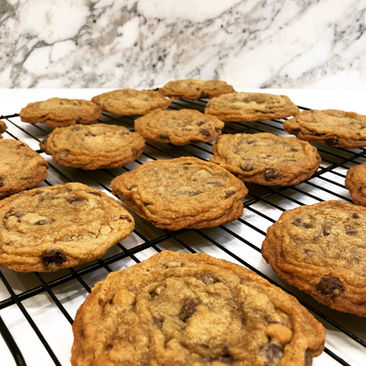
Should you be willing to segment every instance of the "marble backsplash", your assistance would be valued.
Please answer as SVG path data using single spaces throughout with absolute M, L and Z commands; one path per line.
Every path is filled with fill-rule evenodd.
M 43 87 L 150 88 L 160 86 L 169 80 L 183 78 L 224 79 L 238 89 L 253 88 L 366 88 L 366 0 L 198 0 L 0 0 L 0 87 L 15 88 Z

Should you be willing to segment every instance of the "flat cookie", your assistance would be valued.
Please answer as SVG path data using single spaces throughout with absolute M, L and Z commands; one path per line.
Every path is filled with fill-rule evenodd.
M 56 98 L 52 98 L 48 100 L 30 103 L 20 111 L 20 117 L 23 122 L 37 123 L 42 122 L 52 127 L 57 127 L 66 126 L 78 123 L 83 124 L 89 124 L 95 121 L 101 117 L 101 108 L 94 103 L 86 100 L 76 99 Z
M 0 120 L 0 138 L 2 138 L 2 133 L 4 133 L 7 128 L 6 124 L 4 122 Z
M 209 98 L 216 97 L 223 94 L 230 93 L 234 93 L 235 91 L 233 87 L 224 81 L 218 80 L 203 80 L 195 79 L 189 78 L 191 79 L 187 79 L 170 81 L 161 88 L 159 88 L 159 92 L 164 95 L 170 97 L 181 99 L 196 100 L 202 98 Z
M 41 156 L 27 145 L 20 141 L 9 139 L 2 139 L 0 142 L 0 198 L 10 194 L 18 192 L 34 186 L 43 181 L 48 175 L 47 171 L 48 165 L 47 161 Z
M 362 147 L 366 146 L 366 116 L 351 112 L 346 112 L 338 110 L 309 110 L 300 112 L 296 117 L 284 122 L 284 128 L 287 133 L 296 135 L 299 139 L 328 144 L 335 147 L 350 148 Z
M 104 110 L 108 112 L 123 116 L 134 115 L 143 115 L 155 109 L 162 109 L 166 108 L 171 104 L 172 100 L 163 96 L 163 95 L 156 91 L 146 90 L 124 89 L 115 90 L 98 95 L 92 98 L 92 101 L 100 106 Z
M 199 111 L 187 109 L 179 110 L 155 110 L 135 120 L 135 130 L 147 140 L 165 143 L 170 143 L 174 145 L 182 145 L 200 142 L 209 142 L 215 140 L 221 133 L 224 126 L 224 122 L 220 121 L 217 117 L 203 114 Z
M 353 202 L 359 205 L 366 206 L 366 164 L 360 164 L 350 168 L 347 173 L 345 181 L 345 186 L 349 191 Z
M 0 265 L 17 271 L 26 272 L 33 271 L 48 272 L 70 267 L 101 257 L 109 248 L 130 234 L 134 227 L 134 221 L 131 215 L 116 201 L 105 194 L 80 183 L 69 183 L 65 185 L 57 185 L 50 187 L 43 187 L 22 192 L 0 201 Z
M 118 365 L 138 366 L 143 365 L 208 365 L 217 366 L 227 364 L 240 366 L 259 365 L 278 366 L 311 365 L 313 357 L 319 355 L 324 348 L 325 332 L 323 326 L 293 297 L 242 266 L 204 254 L 188 254 L 164 251 L 124 270 L 109 274 L 105 280 L 96 284 L 91 293 L 78 310 L 73 324 L 74 342 L 72 348 L 71 364 L 75 366 Z
M 274 95 L 266 93 L 249 93 L 239 92 L 237 93 L 225 94 L 210 100 L 205 109 L 205 113 L 211 114 L 216 116 L 223 121 L 240 122 L 259 121 L 263 121 L 276 118 L 282 118 L 296 115 L 299 111 L 297 106 L 285 95 Z
M 42 150 L 53 156 L 54 161 L 61 165 L 91 170 L 103 168 L 110 168 L 121 167 L 130 162 L 134 161 L 143 151 L 145 144 L 144 138 L 122 126 L 103 124 L 95 124 L 91 125 L 75 125 L 54 129 L 45 139 L 40 145 Z
M 251 134 L 239 133 L 234 135 L 228 134 L 220 136 L 212 147 L 213 155 L 210 159 L 211 162 L 221 165 L 244 181 L 258 184 L 266 186 L 288 186 L 297 184 L 312 176 L 317 171 L 321 158 L 317 151 L 317 149 L 307 142 L 301 141 L 295 138 L 279 136 L 269 133 L 261 133 Z
M 143 218 L 151 222 L 158 227 L 171 230 L 177 230 L 183 228 L 197 228 L 217 226 L 235 220 L 242 214 L 243 208 L 242 199 L 248 192 L 244 184 L 225 169 L 211 163 L 192 157 L 183 157 L 174 159 L 147 162 L 133 170 L 117 177 L 111 181 L 112 193 L 117 194 L 124 202 L 128 206 Z
M 340 311 L 352 313 L 361 316 L 366 316 L 366 248 L 365 244 L 366 230 L 366 208 L 341 201 L 327 201 L 319 203 L 300 207 L 284 212 L 279 219 L 268 229 L 266 238 L 262 245 L 262 255 L 278 274 L 286 281 L 311 295 L 319 302 L 329 307 Z

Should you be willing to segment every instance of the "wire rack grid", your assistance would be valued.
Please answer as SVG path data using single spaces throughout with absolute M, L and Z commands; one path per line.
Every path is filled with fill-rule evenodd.
M 101 259 L 73 268 L 52 273 L 19 273 L 6 269 L 0 269 L 0 329 L 2 336 L 0 343 L 1 365 L 69 365 L 70 351 L 73 339 L 71 327 L 75 314 L 95 283 L 103 279 L 109 272 L 122 269 L 139 262 L 164 249 L 191 252 L 202 252 L 243 265 L 295 296 L 325 326 L 327 334 L 325 351 L 313 361 L 313 365 L 366 365 L 366 319 L 332 310 L 318 303 L 309 296 L 283 282 L 261 256 L 261 244 L 265 237 L 267 228 L 276 221 L 284 211 L 302 205 L 332 199 L 351 201 L 348 191 L 343 187 L 347 169 L 356 164 L 365 163 L 366 149 L 338 149 L 323 145 L 316 145 L 323 159 L 316 174 L 311 178 L 293 187 L 271 188 L 248 185 L 250 193 L 244 200 L 244 213 L 237 221 L 215 228 L 168 231 L 157 229 L 135 215 L 136 225 L 133 234 L 109 250 Z M 9 126 L 3 137 L 21 140 L 45 157 L 50 163 L 48 178 L 39 186 L 46 185 L 63 184 L 72 181 L 79 181 L 101 190 L 117 199 L 111 194 L 109 183 L 115 177 L 147 161 L 158 159 L 167 159 L 186 155 L 208 160 L 211 155 L 211 143 L 200 143 L 179 147 L 168 144 L 147 143 L 144 152 L 136 161 L 121 168 L 87 171 L 59 166 L 39 149 L 39 143 L 52 129 L 42 124 L 27 124 L 21 122 L 18 113 L 1 117 Z M 269 132 L 279 135 L 285 135 L 282 119 L 262 122 L 227 123 L 223 133 L 248 133 Z M 175 100 L 170 109 L 190 108 L 203 111 L 206 100 L 192 101 Z M 104 113 L 100 122 L 122 124 L 133 130 L 133 119 Z

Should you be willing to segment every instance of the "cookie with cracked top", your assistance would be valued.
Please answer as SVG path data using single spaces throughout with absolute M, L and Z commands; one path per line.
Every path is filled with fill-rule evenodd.
M 17 271 L 26 272 L 32 271 L 49 272 L 77 265 L 100 257 L 112 246 L 130 234 L 134 227 L 134 221 L 131 215 L 116 201 L 102 192 L 80 183 L 69 183 L 65 185 L 58 185 L 33 189 L 13 195 L 0 201 L 0 265 Z
M 34 186 L 43 181 L 47 176 L 48 163 L 45 159 L 23 142 L 17 140 L 7 139 L 0 139 L 0 198 L 26 189 Z
M 353 202 L 359 205 L 366 206 L 366 164 L 360 164 L 352 167 L 347 171 L 345 182 L 346 187 L 349 191 Z
M 182 99 L 195 100 L 202 98 L 211 98 L 216 97 L 223 94 L 230 93 L 234 93 L 235 91 L 233 87 L 224 81 L 220 80 L 204 80 L 196 79 L 188 78 L 190 79 L 175 80 L 167 82 L 163 87 L 159 88 L 159 92 L 164 95 L 178 99 Z
M 4 124 L 6 123 L 0 120 L 0 140 L 2 137 L 2 133 L 4 133 L 7 128 L 6 124 Z
M 234 93 L 224 94 L 218 97 L 211 99 L 207 104 L 204 112 L 216 116 L 221 120 L 229 122 L 238 122 L 261 121 L 277 118 L 282 118 L 296 115 L 299 111 L 297 106 L 285 95 L 275 95 L 267 93 L 252 93 L 240 92 Z
M 279 136 L 269 133 L 261 133 L 251 134 L 240 133 L 236 134 L 225 134 L 220 136 L 212 147 L 213 155 L 210 159 L 211 162 L 221 165 L 237 176 L 245 182 L 249 182 L 267 186 L 288 186 L 297 184 L 312 176 L 317 171 L 321 158 L 316 148 L 309 143 L 292 137 Z
M 120 89 L 104 93 L 103 93 L 92 98 L 92 101 L 98 105 L 104 110 L 108 112 L 123 116 L 136 115 L 143 115 L 155 109 L 165 109 L 171 104 L 172 100 L 167 98 L 157 91 L 129 89 Z
M 135 120 L 135 131 L 142 135 L 147 140 L 165 143 L 170 143 L 174 145 L 182 145 L 199 142 L 209 142 L 215 140 L 221 133 L 224 123 L 216 117 L 205 114 L 195 110 L 185 109 L 179 110 L 155 110 Z
M 134 210 L 139 216 L 151 222 L 158 227 L 171 230 L 176 230 L 184 228 L 199 228 L 217 226 L 237 219 L 243 211 L 242 199 L 248 192 L 244 184 L 225 169 L 215 164 L 191 157 L 183 157 L 174 159 L 153 161 L 145 163 L 133 170 L 114 178 L 111 183 L 112 193 L 117 194 L 127 206 Z
M 312 365 L 312 357 L 320 355 L 324 347 L 325 332 L 323 326 L 293 297 L 256 274 L 239 265 L 201 253 L 193 254 L 164 251 L 140 263 L 123 270 L 109 274 L 106 279 L 96 284 L 77 312 L 73 327 L 74 338 L 71 360 L 72 366 L 85 365 L 208 365 L 217 366 L 227 364 L 242 366 L 253 365 L 271 366 Z
M 53 127 L 59 127 L 66 126 L 78 123 L 83 124 L 89 124 L 94 122 L 101 117 L 102 112 L 99 106 L 92 102 L 87 100 L 78 99 L 56 98 L 51 98 L 47 100 L 30 103 L 20 111 L 20 117 L 23 122 L 36 123 L 41 122 Z
M 320 143 L 325 143 L 331 146 L 343 148 L 354 148 L 366 146 L 366 116 L 358 114 L 354 112 L 347 112 L 339 110 L 329 109 L 331 110 L 309 110 L 300 112 L 298 115 L 284 123 L 284 128 L 287 133 L 296 135 L 300 139 Z
M 130 162 L 134 161 L 143 151 L 145 144 L 144 138 L 138 134 L 130 131 L 125 127 L 116 125 L 102 124 L 94 124 L 92 125 L 74 125 L 66 127 L 56 128 L 42 141 L 40 145 L 42 150 L 53 156 L 54 161 L 61 165 L 74 167 L 89 170 L 104 168 L 110 168 L 121 167 Z
M 268 228 L 267 234 L 262 246 L 262 254 L 266 260 L 284 280 L 309 294 L 321 303 L 333 309 L 366 317 L 366 248 L 364 244 L 366 232 L 366 208 L 342 201 L 333 200 L 310 205 L 303 206 L 284 212 L 276 223 Z

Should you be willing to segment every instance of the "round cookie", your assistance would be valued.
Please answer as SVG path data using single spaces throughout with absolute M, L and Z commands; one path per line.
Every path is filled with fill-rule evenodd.
M 262 245 L 262 255 L 273 268 L 284 280 L 309 294 L 321 303 L 331 308 L 365 317 L 366 313 L 366 248 L 365 244 L 366 230 L 366 208 L 341 201 L 326 201 L 316 204 L 303 206 L 284 212 L 279 219 L 268 229 L 266 238 Z
M 285 137 L 267 133 L 261 133 L 251 134 L 239 133 L 237 134 L 225 134 L 219 137 L 214 145 L 212 146 L 213 154 L 210 159 L 211 162 L 221 165 L 244 181 L 258 184 L 266 186 L 288 186 L 297 184 L 313 175 L 317 171 L 321 158 L 316 149 L 310 143 L 302 141 L 292 137 Z
M 313 357 L 319 355 L 324 348 L 325 332 L 323 326 L 293 297 L 242 266 L 204 254 L 189 254 L 164 251 L 147 260 L 123 270 L 109 274 L 105 280 L 96 284 L 85 301 L 78 310 L 73 324 L 74 342 L 72 348 L 71 364 L 75 366 L 102 365 L 208 365 L 217 366 L 227 364 L 240 366 L 257 365 L 287 366 L 294 365 L 311 365 Z
M 328 144 L 335 147 L 346 148 L 366 147 L 366 116 L 355 113 L 331 109 L 333 110 L 309 110 L 300 112 L 298 115 L 284 123 L 284 128 L 287 133 L 296 135 L 299 139 Z
M 121 89 L 103 93 L 92 98 L 92 101 L 98 105 L 104 110 L 108 112 L 123 116 L 134 115 L 143 115 L 155 109 L 162 109 L 166 108 L 171 104 L 172 100 L 163 96 L 163 95 L 156 91 L 147 90 L 125 89 Z
M 345 186 L 349 191 L 353 202 L 359 205 L 366 206 L 366 164 L 360 164 L 350 168 L 347 173 L 345 181 Z
M 187 79 L 170 81 L 161 88 L 159 88 L 159 92 L 164 95 L 170 97 L 181 99 L 196 100 L 202 98 L 210 98 L 218 96 L 227 93 L 231 93 L 235 92 L 234 88 L 228 84 L 224 81 L 218 80 L 203 80 L 195 79 L 189 78 L 191 79 Z
M 101 257 L 109 248 L 130 234 L 134 227 L 134 221 L 131 215 L 116 201 L 105 194 L 80 183 L 67 183 L 69 184 L 34 189 L 19 193 L 0 201 L 0 265 L 17 271 L 26 272 L 33 271 L 48 272 L 70 267 Z
M 218 97 L 212 99 L 206 104 L 205 113 L 211 114 L 216 116 L 223 121 L 235 122 L 263 121 L 276 118 L 282 118 L 296 115 L 299 111 L 297 106 L 285 95 L 276 95 L 265 93 L 251 93 L 240 92 L 236 93 L 224 94 Z
M 7 128 L 6 124 L 4 122 L 0 120 L 0 138 L 2 138 L 2 133 L 4 133 Z
M 237 219 L 243 211 L 242 199 L 248 192 L 244 184 L 225 169 L 214 164 L 192 157 L 183 157 L 169 160 L 158 160 L 146 163 L 129 172 L 122 174 L 111 181 L 112 193 L 117 194 L 127 206 L 134 210 L 138 215 L 151 222 L 158 227 L 173 230 L 184 228 L 197 228 L 217 226 Z
M 142 135 L 147 140 L 165 143 L 170 143 L 174 145 L 182 145 L 200 142 L 209 142 L 215 140 L 221 133 L 221 131 L 224 126 L 224 122 L 220 121 L 217 117 L 203 114 L 199 111 L 187 109 L 179 110 L 155 110 L 135 120 L 135 131 Z
M 122 126 L 103 124 L 94 124 L 92 125 L 74 125 L 66 127 L 56 128 L 50 133 L 40 145 L 42 150 L 53 156 L 54 161 L 61 165 L 91 170 L 103 168 L 110 168 L 121 167 L 126 164 L 135 160 L 143 151 L 145 144 L 144 138 Z
M 36 185 L 45 179 L 48 174 L 47 172 L 48 164 L 45 159 L 23 142 L 17 140 L 7 139 L 1 139 L 0 144 L 0 198 L 7 195 L 24 190 L 28 188 Z
M 28 122 L 32 123 L 43 122 L 52 127 L 60 127 L 78 123 L 83 124 L 89 124 L 100 118 L 102 112 L 99 106 L 92 102 L 86 100 L 61 98 L 52 98 L 47 100 L 30 103 L 20 111 L 20 117 L 23 122 Z

